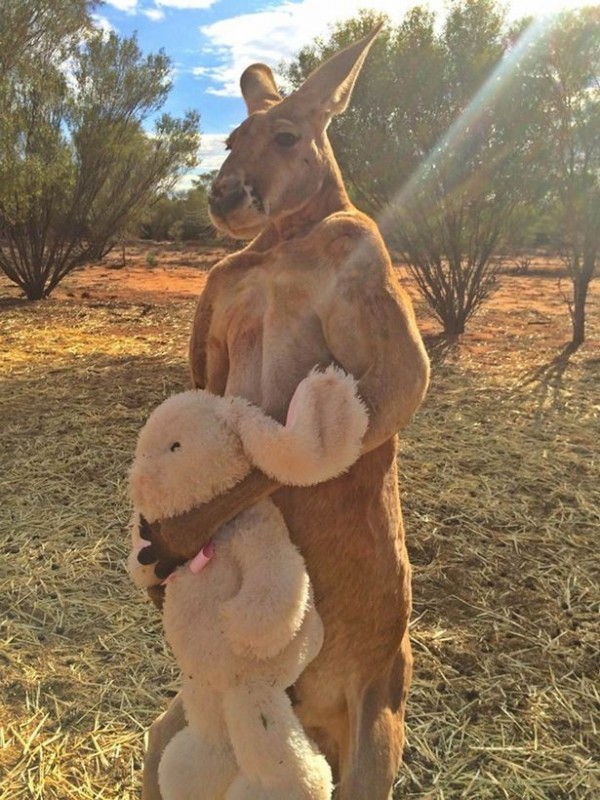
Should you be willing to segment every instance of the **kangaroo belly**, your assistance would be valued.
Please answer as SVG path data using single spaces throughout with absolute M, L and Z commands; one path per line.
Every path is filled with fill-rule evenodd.
M 317 659 L 309 666 L 300 683 L 308 681 L 311 674 L 319 675 L 311 691 L 311 702 L 338 702 L 351 675 L 362 670 L 366 681 L 373 672 L 385 673 L 395 656 L 407 626 L 410 609 L 410 572 L 403 536 L 397 481 L 396 443 L 393 438 L 359 460 L 347 473 L 327 483 L 305 488 L 285 487 L 271 497 L 282 513 L 292 539 L 304 556 L 325 630 L 325 642 Z M 330 297 L 332 280 L 322 269 L 303 268 L 301 262 L 290 254 L 288 267 L 278 272 L 278 262 L 246 272 L 215 313 L 213 332 L 227 343 L 227 379 L 225 393 L 245 396 L 281 422 L 285 419 L 289 402 L 298 383 L 314 367 L 334 360 L 327 346 L 323 308 L 336 302 Z
M 320 654 L 306 672 L 319 675 L 309 700 L 325 705 L 343 695 L 350 674 L 360 681 L 388 669 L 406 630 L 411 607 L 409 563 L 405 547 L 398 494 L 395 443 L 391 441 L 364 457 L 345 475 L 315 487 L 281 489 L 272 497 L 285 518 L 292 539 L 304 556 L 313 586 L 316 605 L 324 624 L 325 640 Z
M 318 364 L 327 365 L 333 360 L 326 343 L 318 310 L 322 303 L 323 294 L 329 292 L 329 282 L 315 266 L 304 268 L 302 259 L 290 267 L 286 258 L 279 257 L 248 271 L 215 309 L 211 330 L 212 336 L 225 344 L 227 363 L 227 377 L 224 393 L 239 395 L 257 404 L 267 413 L 281 421 L 285 418 L 288 404 L 299 382 Z M 212 374 L 210 359 L 222 357 L 222 348 L 209 353 L 208 376 Z M 209 380 L 208 390 L 219 391 L 219 386 L 212 387 Z

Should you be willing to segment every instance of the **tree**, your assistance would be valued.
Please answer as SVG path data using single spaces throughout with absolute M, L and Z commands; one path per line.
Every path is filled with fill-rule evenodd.
M 142 238 L 157 240 L 196 241 L 215 239 L 215 231 L 209 216 L 208 207 L 208 191 L 211 181 L 207 175 L 203 174 L 194 179 L 192 187 L 186 191 L 163 192 L 152 201 L 144 214 L 139 227 Z
M 595 6 L 560 15 L 549 37 L 545 57 L 540 65 L 540 76 L 546 96 L 546 117 L 550 158 L 546 164 L 553 176 L 553 193 L 559 208 L 562 239 L 561 254 L 573 284 L 573 294 L 569 307 L 572 323 L 572 349 L 579 347 L 585 340 L 585 312 L 589 285 L 594 276 L 600 252 L 600 8 Z
M 170 236 L 179 241 L 200 240 L 214 237 L 214 228 L 210 220 L 208 209 L 208 195 L 206 187 L 200 180 L 196 180 L 193 185 L 181 200 L 180 207 L 180 218 L 170 227 Z
M 159 189 L 168 190 L 183 170 L 194 166 L 199 142 L 198 115 L 192 111 L 179 120 L 164 114 L 156 118 L 151 135 L 144 130 L 144 124 L 159 111 L 168 95 L 170 62 L 163 52 L 143 57 L 135 39 L 90 32 L 84 19 L 77 30 L 79 36 L 76 48 L 69 43 L 78 38 L 71 29 L 64 40 L 51 28 L 43 30 L 8 69 L 0 107 L 1 152 L 0 183 L 0 269 L 32 299 L 46 297 L 69 272 L 90 260 L 100 258 L 112 247 L 121 231 Z M 28 0 L 16 0 L 16 5 L 30 6 Z
M 31 60 L 34 54 L 43 54 L 46 60 L 52 56 L 61 60 L 69 56 L 78 45 L 83 32 L 91 29 L 90 13 L 100 0 L 0 0 L 0 86 L 18 62 L 21 72 L 27 61 Z
M 493 0 L 455 0 L 441 28 L 431 13 L 419 7 L 412 9 L 397 28 L 388 27 L 376 43 L 358 81 L 350 109 L 330 126 L 331 138 L 353 198 L 376 217 L 388 241 L 402 253 L 419 288 L 447 334 L 459 334 L 495 285 L 497 266 L 494 257 L 513 212 L 527 200 L 528 157 L 536 137 L 522 130 L 535 121 L 531 100 L 514 76 L 518 71 L 506 72 L 504 60 L 510 45 L 502 12 Z M 336 26 L 327 44 L 319 40 L 302 51 L 287 71 L 288 77 L 295 83 L 334 49 L 366 32 L 374 23 L 373 14 L 365 14 Z

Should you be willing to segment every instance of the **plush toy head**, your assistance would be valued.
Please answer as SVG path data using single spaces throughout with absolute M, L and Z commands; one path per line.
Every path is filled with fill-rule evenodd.
M 201 390 L 190 391 L 170 397 L 152 413 L 140 434 L 130 475 L 130 492 L 135 507 L 150 522 L 184 513 L 228 490 L 256 467 L 283 484 L 303 486 L 315 484 L 335 477 L 350 467 L 360 454 L 361 444 L 368 422 L 366 410 L 358 395 L 354 379 L 332 366 L 323 372 L 314 371 L 299 384 L 291 401 L 285 426 L 268 417 L 257 407 L 238 397 L 219 397 Z

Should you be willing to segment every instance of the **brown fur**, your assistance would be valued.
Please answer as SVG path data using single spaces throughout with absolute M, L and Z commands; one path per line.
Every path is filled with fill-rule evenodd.
M 339 800 L 388 800 L 402 754 L 404 712 L 412 665 L 407 629 L 411 607 L 410 574 L 398 497 L 396 432 L 410 420 L 427 390 L 428 365 L 409 299 L 396 280 L 388 254 L 375 223 L 351 205 L 326 136 L 328 119 L 346 107 L 354 81 L 376 31 L 321 66 L 298 91 L 278 103 L 274 82 L 264 64 L 249 68 L 243 77 L 250 116 L 230 137 L 231 152 L 214 183 L 211 210 L 218 226 L 236 236 L 257 236 L 245 249 L 223 260 L 212 271 L 196 311 L 190 353 L 194 384 L 216 393 L 243 395 L 281 422 L 297 384 L 316 364 L 336 363 L 355 376 L 370 417 L 363 456 L 347 474 L 321 485 L 305 488 L 281 488 L 272 496 L 307 564 L 326 634 L 323 649 L 295 685 L 295 712 L 329 760 L 340 781 Z M 151 730 L 147 770 L 166 727 L 163 718 L 155 740 Z M 146 775 L 144 799 L 160 797 Z M 279 143 L 282 131 L 299 138 L 293 145 Z M 174 711 L 173 733 L 181 722 Z

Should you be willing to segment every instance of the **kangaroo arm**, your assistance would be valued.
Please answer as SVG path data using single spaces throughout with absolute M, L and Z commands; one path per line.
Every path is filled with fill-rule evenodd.
M 360 270 L 354 267 L 350 276 L 342 275 L 338 281 L 330 306 L 323 320 L 323 328 L 328 348 L 337 362 L 358 380 L 358 392 L 369 410 L 369 426 L 363 442 L 363 451 L 368 452 L 393 437 L 402 427 L 406 426 L 421 403 L 427 389 L 429 376 L 429 361 L 418 330 L 409 298 L 399 285 L 390 268 L 387 280 L 371 284 L 360 274 Z
M 195 557 L 198 553 L 210 540 L 217 530 L 244 510 L 268 496 L 279 487 L 278 483 L 257 470 L 252 470 L 249 475 L 227 492 L 198 507 L 178 516 L 157 521 L 150 524 L 148 534 L 151 544 L 140 551 L 140 563 L 154 564 L 156 575 L 160 578 L 165 578 L 178 566 Z
M 206 352 L 208 333 L 212 317 L 213 308 L 212 292 L 208 283 L 197 303 L 189 346 L 189 361 L 193 388 L 205 389 L 207 381 L 207 356 Z

